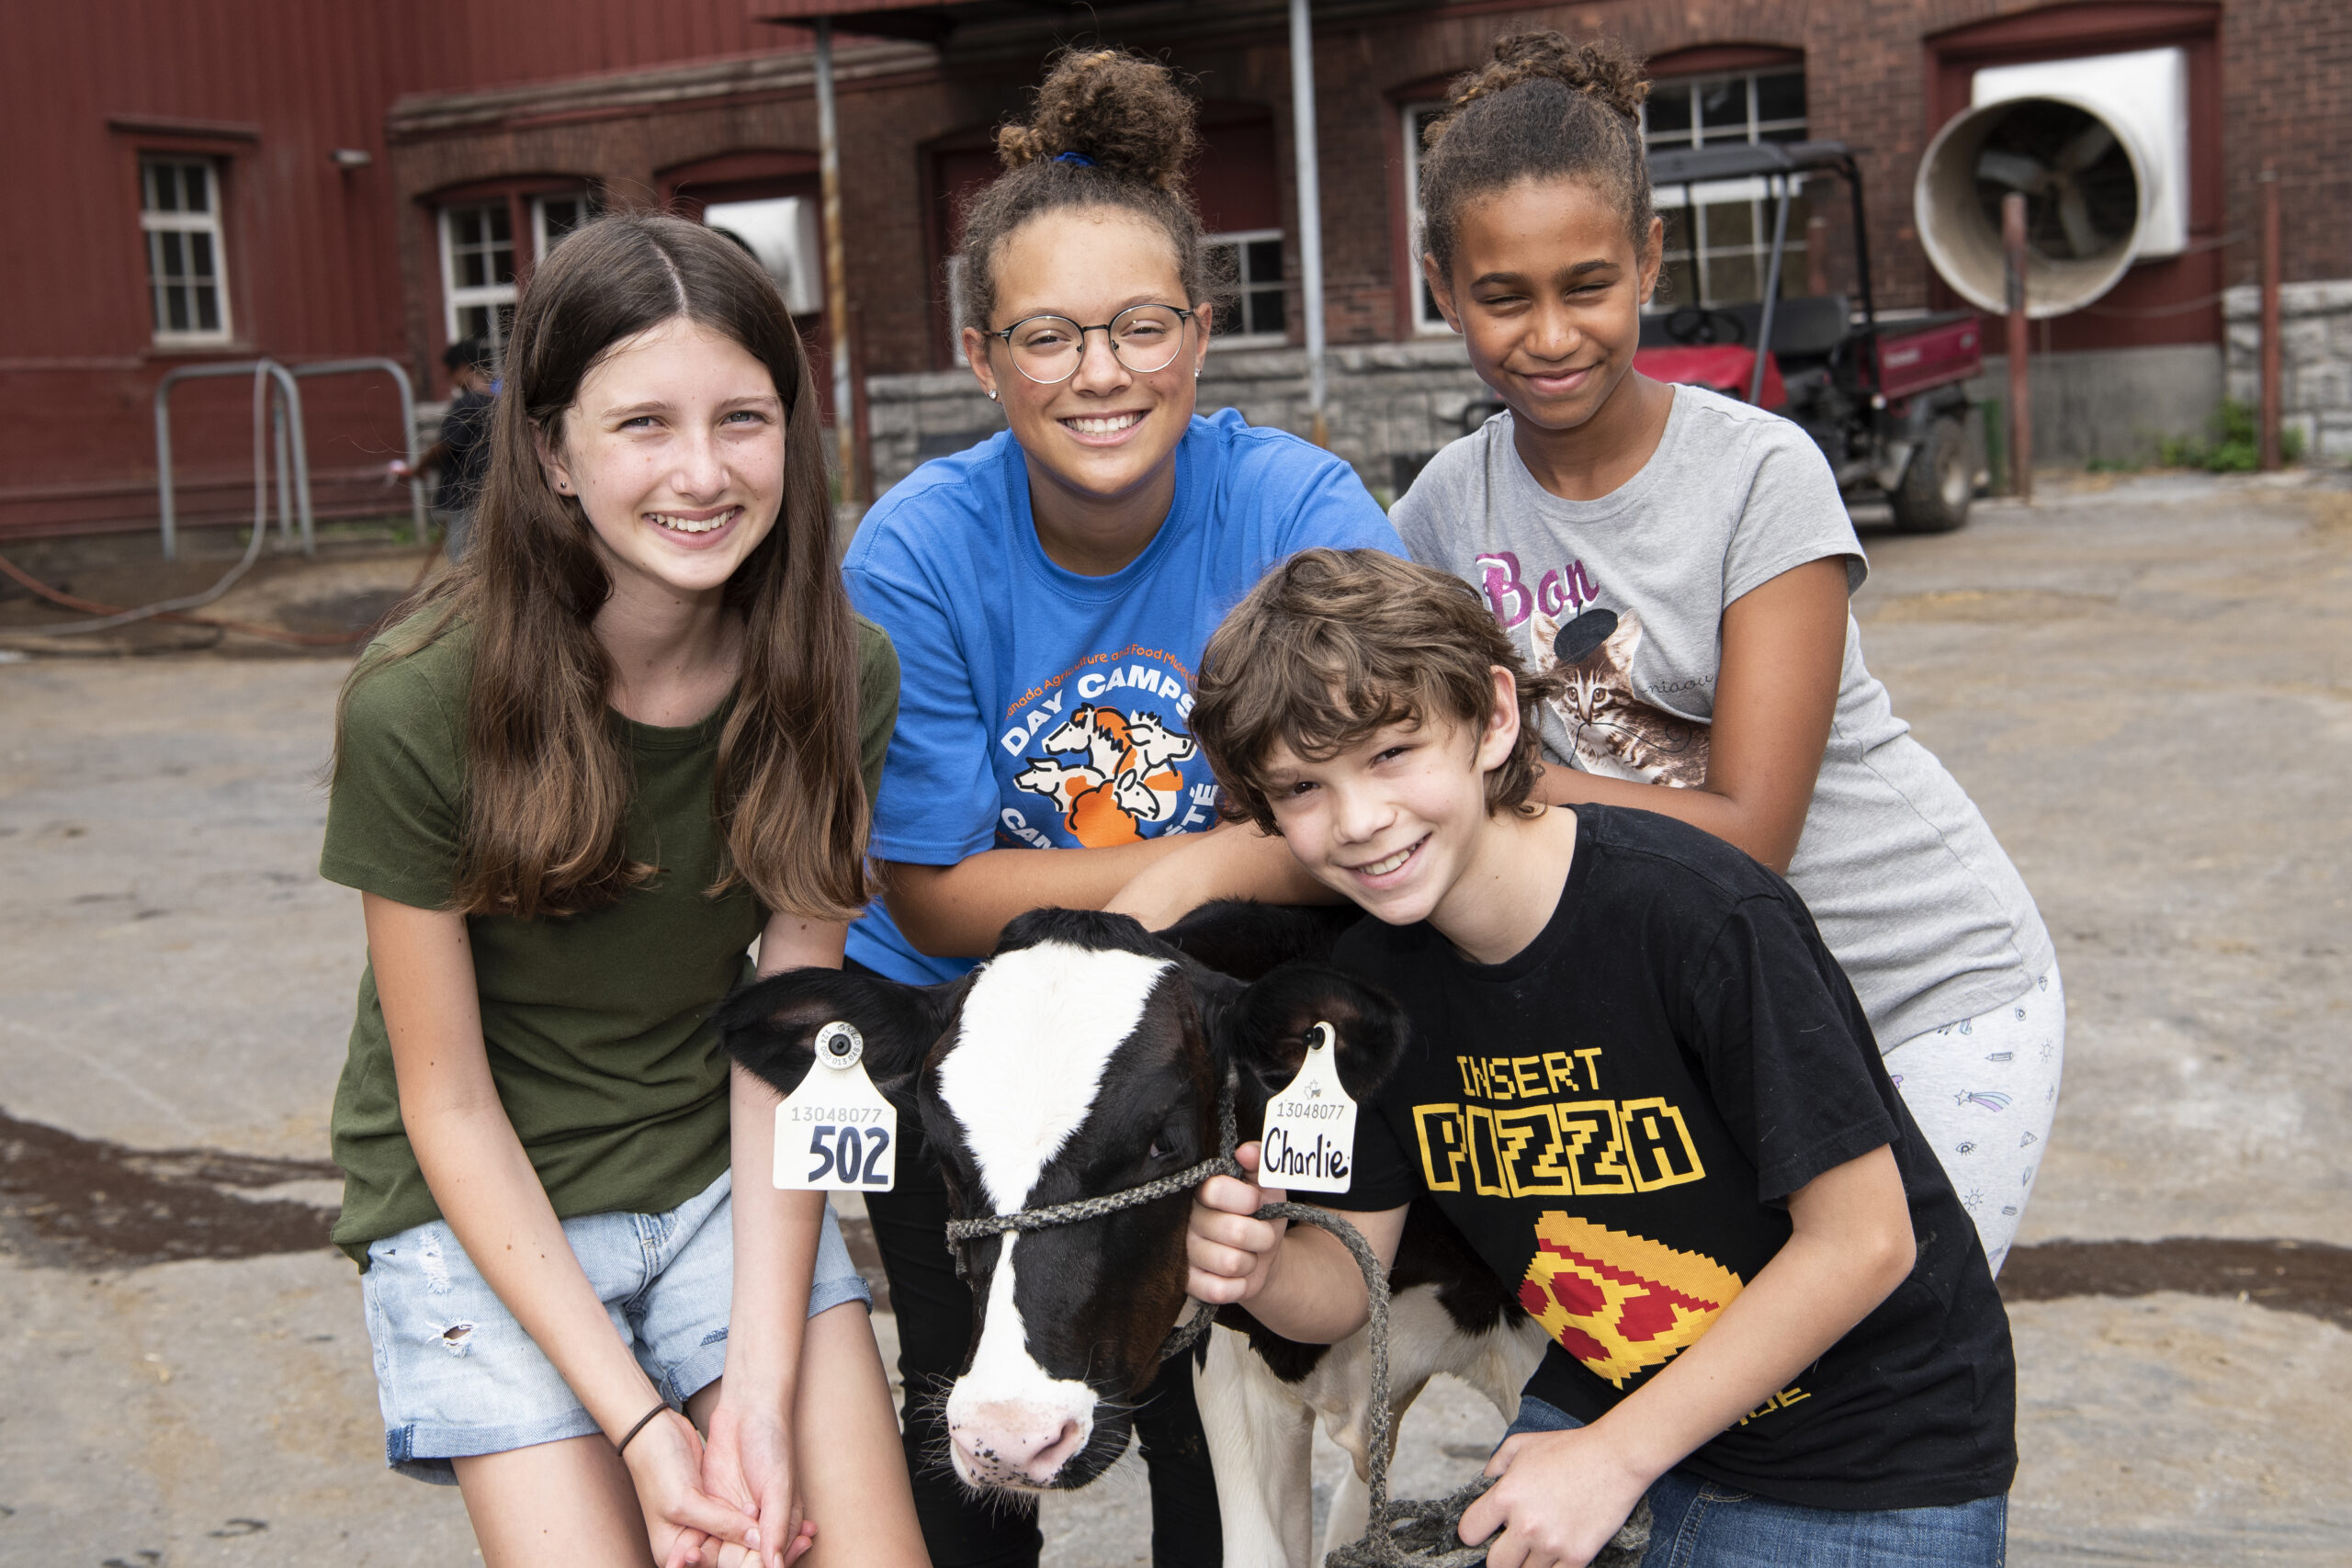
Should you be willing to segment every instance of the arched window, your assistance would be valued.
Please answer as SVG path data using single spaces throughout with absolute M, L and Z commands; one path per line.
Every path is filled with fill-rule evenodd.
M 1761 46 L 1704 46 L 1657 57 L 1649 62 L 1653 85 L 1642 116 L 1645 141 L 1651 150 L 1803 140 L 1806 137 L 1805 79 L 1801 53 Z M 1758 300 L 1763 294 L 1775 210 L 1761 178 L 1658 188 L 1655 199 L 1667 226 L 1665 282 L 1656 310 L 1689 304 L 1719 305 Z M 1807 201 L 1802 191 L 1792 198 L 1781 289 L 1784 295 L 1804 292 Z
M 435 225 L 441 269 L 445 344 L 478 337 L 490 345 L 494 362 L 503 358 L 523 279 L 564 235 L 596 214 L 599 196 L 587 182 L 551 176 L 474 185 L 434 197 Z

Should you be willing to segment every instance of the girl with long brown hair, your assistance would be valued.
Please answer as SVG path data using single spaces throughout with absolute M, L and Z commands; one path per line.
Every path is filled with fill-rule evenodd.
M 706 1015 L 752 968 L 841 964 L 846 922 L 865 902 L 867 807 L 895 717 L 898 666 L 886 636 L 853 614 L 834 567 L 816 402 L 803 350 L 772 283 L 727 239 L 673 218 L 609 216 L 568 237 L 537 273 L 515 321 L 470 554 L 418 610 L 364 655 L 343 695 L 322 874 L 362 891 L 369 954 L 331 1131 L 347 1189 L 334 1239 L 360 1265 L 390 1465 L 461 1489 L 488 1564 L 759 1563 L 924 1561 L 861 1283 L 821 1196 L 773 1189 L 775 1096 L 728 1066 Z

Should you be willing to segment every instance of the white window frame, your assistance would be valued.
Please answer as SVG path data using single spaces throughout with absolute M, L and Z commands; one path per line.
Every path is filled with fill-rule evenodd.
M 220 160 L 209 156 L 142 152 L 139 159 L 141 188 L 141 220 L 152 316 L 154 322 L 153 340 L 159 346 L 209 344 L 232 341 L 232 324 L 221 210 Z M 165 211 L 149 207 L 151 168 L 160 165 L 203 170 L 207 210 Z M 218 324 L 215 328 L 172 329 L 165 325 L 164 289 L 177 286 L 195 291 L 209 288 L 213 295 Z M 168 281 L 163 270 L 163 234 L 204 235 L 209 242 L 212 268 L 208 279 L 188 273 Z
M 969 367 L 962 336 L 969 301 L 966 288 L 967 264 L 966 257 L 959 253 L 948 256 L 944 264 L 943 285 L 946 311 L 945 328 L 949 367 Z
M 1703 307 L 1751 301 L 1717 297 L 1707 287 L 1713 259 L 1751 259 L 1759 299 L 1768 271 L 1775 197 L 1768 180 L 1757 178 L 1701 184 L 1690 188 L 1690 202 L 1697 210 L 1686 215 L 1682 246 L 1668 254 L 1686 259 L 1699 296 L 1694 299 L 1673 296 L 1645 308 L 1653 314 L 1693 305 Z M 1770 139 L 1772 132 L 1797 131 L 1800 141 L 1808 122 L 1806 117 L 1759 119 L 1756 83 L 1759 78 L 1804 74 L 1803 64 L 1778 65 L 1667 78 L 1652 86 L 1689 90 L 1692 105 L 1691 124 L 1684 130 L 1652 133 L 1649 129 L 1649 104 L 1643 105 L 1642 131 L 1645 149 L 1704 146 L 1708 127 L 1699 105 L 1706 89 L 1726 83 L 1742 83 L 1746 107 L 1744 141 L 1750 145 Z M 1706 235 L 1708 209 L 1745 202 L 1749 211 L 1748 239 L 1745 243 L 1710 244 Z M 1803 221 L 1793 211 L 1784 260 L 1783 288 L 1801 273 L 1806 251 Z M 1655 205 L 1672 226 L 1672 213 L 1684 209 L 1683 186 L 1659 186 L 1654 193 Z M 1803 197 L 1806 182 L 1799 180 L 1791 193 L 1792 201 Z
M 1419 118 L 1446 108 L 1442 101 L 1426 100 L 1402 105 L 1400 114 L 1407 222 L 1406 260 L 1413 304 L 1412 323 L 1416 335 L 1450 335 L 1453 331 L 1438 310 L 1421 270 L 1423 215 L 1419 199 L 1419 167 L 1422 152 Z
M 548 233 L 547 209 L 550 203 L 566 202 L 576 203 L 582 210 L 574 228 L 594 220 L 599 214 L 599 206 L 594 190 L 584 189 L 543 193 L 530 198 L 534 261 L 544 261 L 560 234 L 551 240 Z
M 487 309 L 491 327 L 490 335 L 494 359 L 502 361 L 506 338 L 499 312 L 503 306 L 510 315 L 519 298 L 515 281 L 461 286 L 457 282 L 455 220 L 458 214 L 503 209 L 509 215 L 508 248 L 511 254 L 515 238 L 513 232 L 511 201 L 503 197 L 491 200 L 456 203 L 442 207 L 436 215 L 440 243 L 447 342 L 455 344 L 469 335 L 461 326 L 461 312 L 469 309 Z
M 1203 247 L 1227 245 L 1235 247 L 1237 265 L 1236 285 L 1238 293 L 1277 291 L 1287 288 L 1286 278 L 1279 275 L 1272 279 L 1253 280 L 1241 276 L 1239 270 L 1247 266 L 1247 247 L 1251 243 L 1271 241 L 1279 243 L 1284 238 L 1285 231 L 1276 228 L 1205 234 L 1202 239 Z M 1238 330 L 1220 333 L 1215 340 L 1219 348 L 1240 348 L 1283 345 L 1289 342 L 1287 324 L 1290 315 L 1285 302 L 1284 331 L 1250 333 Z M 1235 302 L 1238 310 L 1242 302 L 1238 297 Z

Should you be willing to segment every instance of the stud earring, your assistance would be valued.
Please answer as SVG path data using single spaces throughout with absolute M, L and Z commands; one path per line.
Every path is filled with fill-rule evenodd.
M 988 395 L 991 401 L 995 401 L 999 400 L 999 393 L 997 389 L 992 389 L 988 391 Z

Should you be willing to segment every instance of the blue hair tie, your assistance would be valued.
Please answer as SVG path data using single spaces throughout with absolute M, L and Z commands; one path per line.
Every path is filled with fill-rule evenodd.
M 1095 166 L 1095 160 L 1082 153 L 1072 151 L 1067 151 L 1056 156 L 1053 162 L 1076 164 L 1080 166 Z

